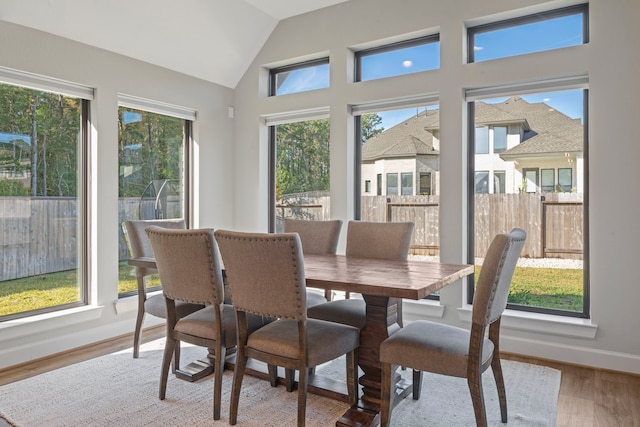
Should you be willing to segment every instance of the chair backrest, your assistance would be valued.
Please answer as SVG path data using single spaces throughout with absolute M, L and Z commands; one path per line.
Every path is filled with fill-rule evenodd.
M 153 257 L 153 251 L 145 230 L 149 226 L 156 226 L 171 229 L 186 229 L 186 223 L 184 219 L 168 219 L 166 220 L 132 220 L 123 222 L 123 229 L 125 238 L 131 257 Z M 140 276 L 144 276 L 148 274 L 152 274 L 156 272 L 155 270 L 138 267 L 136 272 Z
M 216 305 L 222 304 L 224 299 L 224 289 L 220 254 L 212 229 L 198 229 L 184 230 L 168 229 L 155 226 L 145 228 L 150 241 L 163 287 L 163 293 L 166 298 L 197 304 Z
M 472 323 L 487 325 L 497 320 L 506 308 L 510 285 L 515 268 L 526 238 L 526 232 L 519 228 L 514 228 L 509 234 L 498 234 L 493 240 L 488 249 L 482 265 L 474 297 Z
M 302 246 L 298 234 L 294 233 L 269 234 L 263 233 L 246 233 L 221 230 L 216 230 L 215 236 L 219 246 L 232 295 L 233 306 L 239 310 L 269 317 L 302 320 L 306 318 L 306 289 Z
M 358 221 L 349 221 L 347 233 L 346 251 L 346 255 L 351 257 L 402 260 L 407 259 L 414 226 L 414 222 L 387 222 L 383 223 Z
M 308 220 L 301 220 L 286 218 L 284 221 L 284 233 L 291 233 L 295 232 L 299 235 L 302 245 L 304 254 L 336 254 L 342 224 L 342 220 L 328 220 L 324 221 Z

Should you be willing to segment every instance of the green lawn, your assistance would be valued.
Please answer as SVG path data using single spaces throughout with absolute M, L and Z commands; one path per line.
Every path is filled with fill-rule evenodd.
M 517 267 L 512 282 L 509 299 L 510 303 L 544 307 L 570 311 L 582 311 L 583 271 L 576 269 L 554 269 Z M 76 270 L 61 272 L 8 281 L 0 282 L 0 316 L 12 314 L 76 302 L 80 299 L 77 287 Z M 119 270 L 119 280 L 118 289 L 119 293 L 135 291 L 137 287 L 134 269 L 123 262 Z M 160 284 L 157 276 L 148 282 L 147 287 Z M 475 274 L 477 279 L 481 267 L 476 265 Z

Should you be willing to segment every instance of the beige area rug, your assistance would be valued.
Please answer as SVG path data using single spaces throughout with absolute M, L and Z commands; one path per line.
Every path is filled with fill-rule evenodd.
M 214 423 L 212 416 L 212 381 L 209 377 L 194 384 L 169 376 L 166 401 L 158 400 L 158 388 L 163 339 L 142 345 L 139 359 L 133 359 L 130 349 L 94 359 L 0 387 L 0 415 L 17 427 L 94 426 L 227 426 L 232 372 L 225 372 L 223 384 L 222 418 Z M 503 366 L 508 398 L 509 418 L 507 426 L 554 426 L 557 412 L 557 400 L 560 383 L 560 372 L 549 368 L 504 360 Z M 465 380 L 425 374 L 421 400 L 406 399 L 394 409 L 392 421 L 393 426 L 475 426 L 471 401 Z M 239 408 L 238 426 L 280 427 L 296 424 L 297 393 L 287 393 L 282 385 L 273 389 L 267 381 L 245 375 Z M 348 407 L 345 403 L 309 394 L 307 404 L 307 426 L 333 426 Z M 495 388 L 492 376 L 489 370 L 483 377 L 489 426 L 502 426 Z M 318 368 L 317 372 L 326 375 L 342 375 L 344 362 L 340 360 Z M 181 357 L 184 362 L 204 357 L 204 349 L 196 347 L 185 347 Z

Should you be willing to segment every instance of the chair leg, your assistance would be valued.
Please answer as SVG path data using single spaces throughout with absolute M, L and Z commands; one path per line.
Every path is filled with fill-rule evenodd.
M 166 391 L 168 376 L 169 369 L 174 353 L 176 344 L 176 340 L 169 336 L 167 336 L 163 358 L 161 370 L 160 387 L 159 392 L 159 396 L 160 400 L 164 400 L 166 395 Z
M 219 420 L 221 415 L 221 406 L 222 384 L 223 379 L 224 363 L 226 356 L 226 348 L 218 343 L 217 345 L 214 363 L 214 387 L 213 410 L 213 416 L 214 420 Z
M 417 400 L 420 398 L 421 392 L 423 373 L 422 371 L 416 370 L 414 368 L 413 373 L 413 386 L 412 384 L 413 392 L 413 400 Z
M 286 391 L 288 392 L 292 392 L 294 388 L 295 378 L 295 370 L 293 369 L 285 368 L 285 381 Z
M 268 365 L 268 371 L 269 379 L 271 387 L 276 387 L 277 385 L 277 366 L 269 364 Z
M 138 310 L 135 328 L 134 333 L 133 354 L 133 358 L 139 358 L 139 351 L 141 332 L 144 317 L 145 313 L 144 310 L 144 306 L 141 307 L 143 308 L 139 307 Z
M 502 423 L 507 423 L 507 405 L 506 392 L 504 383 L 504 379 L 501 367 L 501 363 L 500 358 L 498 354 L 494 354 L 491 365 L 495 380 L 498 394 L 501 414 L 501 419 Z
M 306 415 L 306 404 L 308 376 L 308 371 L 307 367 L 301 364 L 299 371 L 298 388 L 298 404 L 297 427 L 305 427 Z
M 237 422 L 237 417 L 239 404 L 239 400 L 243 377 L 247 362 L 247 358 L 242 351 L 238 351 L 236 358 L 236 362 L 234 371 L 230 407 L 229 424 L 234 426 Z
M 487 427 L 487 422 L 484 401 L 481 374 L 478 374 L 475 382 L 472 378 L 468 378 L 468 384 L 473 404 L 476 422 L 476 427 Z
M 393 401 L 395 398 L 395 385 L 392 385 L 392 376 L 395 371 L 395 367 L 388 363 L 381 363 L 382 370 L 381 381 L 381 395 L 380 418 L 380 427 L 386 427 L 390 426 L 391 413 L 393 408 Z

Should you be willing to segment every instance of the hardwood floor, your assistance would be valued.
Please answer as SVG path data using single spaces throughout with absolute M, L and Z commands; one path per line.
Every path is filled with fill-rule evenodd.
M 548 366 L 560 370 L 562 374 L 558 405 L 557 427 L 640 427 L 640 376 L 605 370 L 577 366 L 510 354 L 502 354 L 503 359 L 511 360 Z M 132 343 L 132 335 L 128 334 L 114 339 L 79 348 L 71 351 L 0 370 L 0 386 L 61 367 L 130 347 Z M 165 330 L 163 325 L 143 330 L 142 342 L 147 342 L 164 336 Z M 0 418 L 0 427 L 5 425 Z

